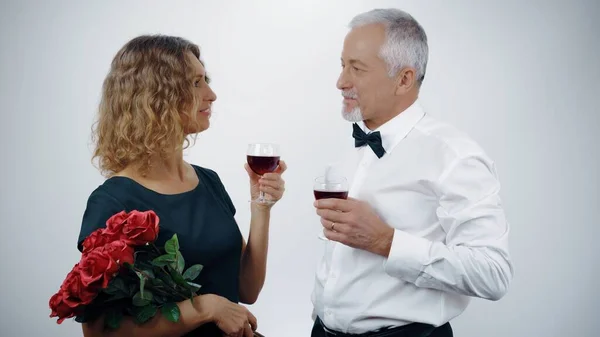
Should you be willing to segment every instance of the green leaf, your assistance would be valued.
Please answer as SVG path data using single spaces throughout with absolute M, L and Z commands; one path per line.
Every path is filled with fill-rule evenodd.
M 89 321 L 90 317 L 90 311 L 93 311 L 90 306 L 86 307 L 81 311 L 77 313 L 79 314 L 75 317 L 75 321 L 79 323 L 84 323 Z
M 175 283 L 182 286 L 187 287 L 187 281 L 184 279 L 182 275 L 175 270 L 170 269 L 170 274 L 172 278 Z
M 166 287 L 166 284 L 162 279 L 158 278 L 153 278 L 155 279 L 151 279 L 150 282 L 153 286 L 158 287 Z
M 174 262 L 176 262 L 176 255 L 174 254 L 164 254 L 152 260 L 153 265 L 160 267 L 162 267 Z
M 145 269 L 142 270 L 142 271 L 145 276 L 150 279 L 154 279 L 156 277 L 153 271 L 149 268 Z
M 134 271 L 134 266 L 131 264 L 127 262 L 123 262 L 125 263 L 122 263 L 122 266 L 131 271 Z
M 132 301 L 134 306 L 142 307 L 147 305 L 150 304 L 153 298 L 153 294 L 150 291 L 146 290 L 144 292 L 138 291 L 133 297 Z
M 129 296 L 131 297 L 135 295 L 135 294 L 138 290 L 138 284 L 132 283 L 130 284 L 129 285 Z
M 168 303 L 167 303 L 161 307 L 161 312 L 165 317 L 167 319 L 172 322 L 178 322 L 180 317 L 180 311 L 178 307 L 175 303 L 171 302 L 170 302 Z
M 176 254 L 179 250 L 179 244 L 177 234 L 174 234 L 171 239 L 167 240 L 165 244 L 165 251 L 170 254 Z
M 163 284 L 170 287 L 174 287 L 177 285 L 176 284 L 169 273 L 166 270 L 162 269 L 160 271 L 156 273 L 157 279 L 155 280 L 159 280 L 162 281 Z M 159 283 L 161 282 L 156 282 Z
M 199 264 L 197 264 L 190 267 L 183 273 L 183 277 L 187 280 L 192 281 L 196 279 L 199 275 L 202 269 L 203 269 L 203 265 Z
M 153 301 L 159 305 L 162 305 L 170 301 L 165 296 L 161 295 L 155 295 Z
M 106 313 L 105 320 L 105 326 L 106 326 L 111 329 L 118 329 L 122 320 L 123 316 L 123 315 L 120 309 L 111 309 Z
M 124 299 L 124 298 L 128 298 L 130 297 L 129 294 L 122 293 L 119 293 L 112 295 L 106 299 L 103 300 L 104 303 L 112 302 Z
M 177 250 L 176 259 L 177 264 L 176 267 L 177 267 L 176 269 L 180 274 L 183 273 L 185 266 L 185 262 L 184 258 L 180 252 L 178 251 Z
M 153 317 L 154 317 L 158 310 L 159 309 L 155 306 L 151 305 L 147 305 L 140 308 L 136 309 L 135 314 L 135 319 L 138 324 L 144 323 L 151 319 Z
M 198 291 L 201 287 L 201 285 L 191 282 L 187 282 L 188 285 L 191 286 L 192 290 L 194 293 Z
M 114 277 L 111 281 L 106 289 L 103 289 L 103 292 L 110 295 L 123 294 L 127 295 L 128 293 L 129 295 L 129 290 L 125 282 L 122 278 L 118 277 Z
M 139 292 L 142 299 L 151 301 L 153 297 L 153 293 L 147 290 L 145 291 L 141 291 Z

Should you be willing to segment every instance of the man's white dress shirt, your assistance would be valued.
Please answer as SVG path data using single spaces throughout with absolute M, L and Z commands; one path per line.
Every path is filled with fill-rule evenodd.
M 394 229 L 392 247 L 388 258 L 331 241 L 326 243 L 325 253 L 317 269 L 312 299 L 314 305 L 313 320 L 317 314 L 328 328 L 348 333 L 361 333 L 387 326 L 396 326 L 419 322 L 440 326 L 463 312 L 468 304 L 471 296 L 494 300 L 501 298 L 507 291 L 513 272 L 508 251 L 509 228 L 498 193 L 500 188 L 494 163 L 472 139 L 454 128 L 433 118 L 425 113 L 417 100 L 413 105 L 379 128 L 386 153 L 382 158 L 378 158 L 368 146 L 355 149 L 351 142 L 348 146 L 350 153 L 340 168 L 351 182 L 349 196 L 368 202 L 382 220 Z M 361 121 L 358 125 L 367 133 L 371 131 Z

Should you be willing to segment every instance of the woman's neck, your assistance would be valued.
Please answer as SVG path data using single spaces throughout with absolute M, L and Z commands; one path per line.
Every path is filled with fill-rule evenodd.
M 150 161 L 150 167 L 146 175 L 145 175 L 147 179 L 158 180 L 164 180 L 184 182 L 189 173 L 189 165 L 183 159 L 183 153 L 179 153 L 168 158 L 157 158 Z
M 137 167 L 131 166 L 116 175 L 128 177 L 145 187 L 156 192 L 163 194 L 177 194 L 186 192 L 194 189 L 199 184 L 199 180 L 194 168 L 183 160 L 183 155 L 179 154 L 170 158 L 166 158 L 151 160 L 149 169 L 142 175 Z
M 166 158 L 161 158 L 157 156 L 142 164 L 133 164 L 127 167 L 122 171 L 116 174 L 144 180 L 160 181 L 183 182 L 189 177 L 190 165 L 183 160 L 183 153 L 181 152 Z M 141 165 L 147 165 L 149 162 L 149 166 L 145 170 L 141 170 Z

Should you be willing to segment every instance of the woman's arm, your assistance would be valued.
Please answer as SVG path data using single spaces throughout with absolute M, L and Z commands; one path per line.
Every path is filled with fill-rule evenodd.
M 181 313 L 179 322 L 175 323 L 166 319 L 160 314 L 155 315 L 152 319 L 142 325 L 138 325 L 130 317 L 124 317 L 118 330 L 114 330 L 108 331 L 104 330 L 104 318 L 102 317 L 95 321 L 90 323 L 83 323 L 82 326 L 84 337 L 118 337 L 123 336 L 132 337 L 143 336 L 152 337 L 175 336 L 180 336 L 193 330 L 206 323 L 212 321 L 212 313 L 206 295 L 195 297 L 193 301 L 187 300 L 177 303 Z
M 209 322 L 214 322 L 225 334 L 240 335 L 251 337 L 252 331 L 256 329 L 256 319 L 246 308 L 217 295 L 208 294 L 195 297 L 193 301 L 187 300 L 177 303 L 180 310 L 180 320 L 176 323 L 169 321 L 162 316 L 158 314 L 149 321 L 141 325 L 136 324 L 131 318 L 124 318 L 118 330 L 108 331 L 104 330 L 104 319 L 101 318 L 91 323 L 84 323 L 82 327 L 84 337 L 166 337 L 181 336 Z
M 269 229 L 271 210 L 275 202 L 279 201 L 282 197 L 285 190 L 285 183 L 281 176 L 286 171 L 287 167 L 285 162 L 281 160 L 279 165 L 273 173 L 268 173 L 262 176 L 255 174 L 246 163 L 245 167 L 250 179 L 251 189 L 251 195 L 254 200 L 260 191 L 264 192 L 267 199 L 273 201 L 270 205 L 251 203 L 251 213 L 250 230 L 247 244 L 243 240 L 241 262 L 239 294 L 241 303 L 250 304 L 255 303 L 264 284 L 266 273 L 266 267 L 268 247 Z
M 270 216 L 270 209 L 265 208 L 252 204 L 250 230 L 248 240 L 248 244 L 243 243 L 241 264 L 239 293 L 241 302 L 247 304 L 251 304 L 255 303 L 264 284 L 266 273 L 266 266 L 268 247 L 269 226 Z

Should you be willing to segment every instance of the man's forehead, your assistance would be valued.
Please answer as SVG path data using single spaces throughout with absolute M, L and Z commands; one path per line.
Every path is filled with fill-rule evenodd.
M 385 37 L 385 31 L 382 25 L 367 25 L 352 29 L 346 36 L 343 47 L 342 56 L 343 59 L 363 59 L 367 57 L 371 57 L 377 55 L 383 42 Z

